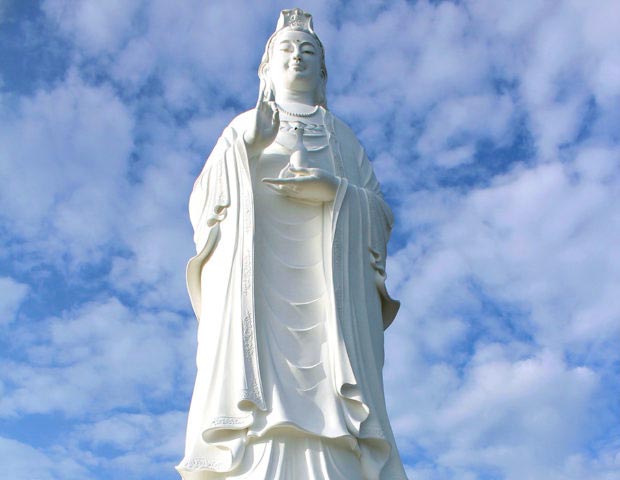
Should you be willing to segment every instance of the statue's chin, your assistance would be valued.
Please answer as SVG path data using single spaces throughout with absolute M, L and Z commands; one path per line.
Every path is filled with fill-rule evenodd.
M 280 87 L 284 91 L 288 90 L 288 91 L 300 93 L 316 92 L 318 83 L 317 80 L 312 78 L 307 71 L 289 71 L 287 77 L 281 82 L 274 82 L 276 91 L 280 91 Z

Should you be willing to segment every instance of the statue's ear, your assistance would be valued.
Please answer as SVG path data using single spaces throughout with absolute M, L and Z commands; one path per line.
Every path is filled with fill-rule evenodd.
M 258 74 L 260 81 L 260 92 L 262 92 L 262 101 L 271 101 L 273 96 L 272 90 L 273 90 L 268 70 L 268 62 L 263 62 L 259 67 Z

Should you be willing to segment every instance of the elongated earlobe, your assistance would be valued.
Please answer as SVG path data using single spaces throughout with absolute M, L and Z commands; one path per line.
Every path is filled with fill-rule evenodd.
M 274 100 L 273 85 L 269 76 L 269 70 L 267 62 L 263 62 L 259 67 L 259 77 L 261 84 L 261 89 L 263 93 L 263 100 L 268 102 Z

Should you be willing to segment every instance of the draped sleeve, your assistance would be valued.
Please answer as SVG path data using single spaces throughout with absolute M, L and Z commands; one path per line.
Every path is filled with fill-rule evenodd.
M 337 349 L 338 359 L 335 363 L 337 384 L 346 403 L 351 404 L 358 402 L 369 413 L 360 425 L 357 435 L 362 452 L 361 461 L 366 477 L 376 479 L 406 479 L 388 418 L 382 384 L 382 369 L 384 361 L 384 331 L 393 321 L 401 304 L 390 297 L 386 287 L 386 253 L 393 220 L 392 212 L 384 198 L 368 157 L 353 132 L 335 117 L 332 124 L 333 139 L 330 143 L 336 172 L 341 179 L 332 208 L 332 274 L 338 332 L 336 336 L 344 340 L 342 350 Z
M 225 160 L 226 152 L 231 146 L 231 140 L 235 133 L 228 128 L 219 139 L 212 153 L 207 160 L 202 171 L 195 181 L 189 202 L 189 215 L 194 231 L 194 237 L 197 253 L 201 253 L 207 243 L 209 235 L 213 228 L 226 217 L 226 210 L 230 205 L 230 195 L 227 169 Z
M 359 159 L 358 163 L 362 178 L 362 189 L 368 209 L 369 220 L 368 229 L 370 262 L 375 274 L 375 284 L 381 296 L 384 329 L 388 327 L 394 319 L 400 306 L 400 302 L 391 298 L 386 287 L 386 267 L 387 247 L 393 223 L 393 215 L 391 209 L 385 201 L 378 181 L 364 150 L 360 148 Z
M 199 321 L 196 382 L 189 413 L 185 457 L 176 468 L 186 480 L 203 478 L 204 472 L 230 472 L 242 461 L 247 439 L 247 428 L 253 424 L 255 412 L 266 409 L 260 378 L 253 304 L 253 212 L 252 189 L 248 163 L 248 156 L 243 136 L 251 112 L 247 112 L 235 118 L 223 132 L 196 181 L 189 200 L 190 219 L 195 231 L 194 237 L 197 253 L 187 264 L 187 285 L 193 309 Z
M 339 120 L 335 119 L 334 131 L 339 139 L 336 148 L 340 157 L 342 181 L 337 193 L 334 208 L 338 217 L 344 202 L 359 209 L 364 218 L 360 219 L 360 224 L 352 229 L 360 228 L 364 230 L 363 236 L 367 249 L 364 258 L 368 258 L 369 263 L 374 273 L 374 283 L 380 295 L 383 324 L 385 330 L 393 321 L 400 307 L 400 302 L 392 298 L 387 291 L 386 282 L 386 267 L 387 247 L 393 224 L 393 214 L 382 193 L 380 184 L 365 151 L 349 127 Z M 334 221 L 334 229 L 340 223 Z
M 189 295 L 196 317 L 200 322 L 201 314 L 201 271 L 202 267 L 212 254 L 220 239 L 223 222 L 228 215 L 231 208 L 238 209 L 238 205 L 231 205 L 231 195 L 239 194 L 236 184 L 239 180 L 239 171 L 248 164 L 245 144 L 242 138 L 243 125 L 248 113 L 239 116 L 224 130 L 196 180 L 189 201 L 189 215 L 194 231 L 194 240 L 197 254 L 188 262 L 186 276 Z

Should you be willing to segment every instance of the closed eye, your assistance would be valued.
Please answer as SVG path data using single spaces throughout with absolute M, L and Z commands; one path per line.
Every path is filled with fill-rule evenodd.
M 292 46 L 290 42 L 288 41 L 281 41 L 279 45 L 279 50 L 284 52 L 288 52 L 292 50 Z

